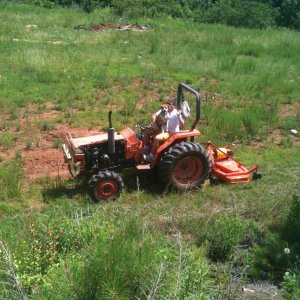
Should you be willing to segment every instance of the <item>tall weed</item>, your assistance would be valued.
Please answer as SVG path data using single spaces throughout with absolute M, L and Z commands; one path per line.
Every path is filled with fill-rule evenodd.
M 229 109 L 224 108 L 220 108 L 214 112 L 212 118 L 215 129 L 216 134 L 222 135 L 232 140 L 236 139 L 237 138 L 242 138 L 244 134 L 243 129 L 243 117 L 240 111 L 233 111 Z
M 1 299 L 15 299 L 26 300 L 27 296 L 22 288 L 14 265 L 13 258 L 7 246 L 0 240 L 0 281 L 1 279 L 0 287 L 0 291 Z
M 242 113 L 243 119 L 243 123 L 247 133 L 249 135 L 252 137 L 256 136 L 261 128 L 261 123 L 262 125 L 261 118 L 261 111 L 259 107 L 253 103 L 252 104 L 249 108 L 246 108 Z
M 237 51 L 238 55 L 250 56 L 257 57 L 261 56 L 264 50 L 263 46 L 257 43 L 255 43 L 247 41 L 248 42 L 244 42 L 238 45 L 238 47 Z
M 251 74 L 255 71 L 257 66 L 257 62 L 253 59 L 255 58 L 247 57 L 241 57 L 236 61 L 235 65 L 234 70 L 235 75 L 247 74 Z
M 16 200 L 20 200 L 23 198 L 22 195 L 22 187 L 21 183 L 23 177 L 22 162 L 21 158 L 16 158 L 12 160 L 4 163 L 0 165 L 0 187 L 1 185 L 0 201 Z
M 14 147 L 16 143 L 16 139 L 15 135 L 9 132 L 8 132 L 0 135 L 0 147 L 4 147 L 2 148 L 6 150 L 13 148 Z

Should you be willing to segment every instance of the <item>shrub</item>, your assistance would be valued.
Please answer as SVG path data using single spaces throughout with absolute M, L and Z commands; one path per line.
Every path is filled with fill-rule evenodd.
M 277 11 L 271 7 L 267 4 L 256 1 L 237 1 L 234 7 L 236 11 L 235 18 L 231 20 L 228 24 L 234 26 L 252 28 L 266 28 L 275 25 L 275 19 L 277 15 Z
M 277 4 L 277 8 L 279 12 L 276 19 L 279 26 L 284 26 L 297 29 L 300 29 L 300 2 L 298 1 L 284 0 L 277 3 L 276 2 L 278 1 L 273 1 Z
M 19 233 L 20 241 L 14 255 L 14 264 L 17 270 L 17 274 L 19 278 L 21 287 L 28 293 L 32 293 L 34 288 L 43 282 L 43 278 L 51 267 L 59 263 L 61 256 L 67 254 L 72 251 L 78 251 L 82 246 L 84 242 L 89 243 L 91 238 L 87 229 L 87 225 L 85 221 L 78 223 L 76 218 L 73 220 L 60 214 L 55 213 L 45 216 L 33 213 L 29 214 L 28 218 L 24 220 L 25 228 Z M 60 218 L 58 223 L 56 218 Z
M 76 218 L 74 213 L 72 218 L 61 215 L 47 216 L 32 213 L 26 221 L 28 225 L 27 230 L 20 234 L 20 242 L 14 254 L 14 265 L 17 270 L 16 274 L 20 280 L 20 288 L 30 295 L 30 299 L 132 299 L 137 298 L 178 299 L 193 298 L 202 299 L 211 293 L 210 270 L 201 248 L 186 249 L 179 233 L 176 243 L 164 238 L 161 234 L 152 232 L 135 217 L 125 220 L 118 217 L 119 213 L 108 222 L 105 218 L 99 218 L 99 212 L 81 211 Z M 104 217 L 99 209 L 100 215 Z
M 223 2 L 219 2 L 214 5 L 210 7 L 207 11 L 203 13 L 199 20 L 200 22 L 217 23 L 230 24 L 232 19 L 233 21 L 236 17 L 236 12 L 233 7 L 229 3 Z
M 297 271 L 294 273 L 286 272 L 286 273 L 284 277 L 283 285 L 284 291 L 284 295 L 286 299 L 300 299 L 300 275 L 299 271 Z
M 207 226 L 204 236 L 207 241 L 207 253 L 208 257 L 214 261 L 224 261 L 232 255 L 234 251 L 234 247 L 236 247 L 243 238 L 244 230 L 243 222 L 239 219 L 235 217 L 229 216 L 220 215 L 213 218 L 212 220 Z
M 142 0 L 140 1 L 132 0 L 46 0 L 23 0 L 26 2 L 33 2 L 37 5 L 52 9 L 56 5 L 60 5 L 66 7 L 79 7 L 88 13 L 92 12 L 95 8 L 112 7 L 117 15 L 132 18 L 168 16 L 176 18 L 194 18 L 197 22 L 220 23 L 235 26 L 254 28 L 264 28 L 275 25 L 280 26 L 284 26 L 295 29 L 300 29 L 300 2 L 287 0 L 281 1 L 275 1 L 249 0 L 245 1 L 241 0 L 216 1 L 200 0 L 187 0 L 183 1 L 173 0 L 169 1 L 165 0 L 161 1 L 155 0 Z
M 287 269 L 289 261 L 289 257 L 285 254 L 284 249 L 288 246 L 284 241 L 280 239 L 280 234 L 272 232 L 267 232 L 263 239 L 259 244 L 255 245 L 251 251 L 252 257 L 252 263 L 249 274 L 257 278 L 265 280 L 272 280 L 277 282 L 281 280 L 284 273 Z
M 275 25 L 275 19 L 277 15 L 275 9 L 268 5 L 264 3 L 260 3 L 257 1 L 220 1 L 215 4 L 209 8 L 202 14 L 202 21 L 210 23 L 221 23 L 225 24 L 239 27 L 258 28 L 264 28 Z
M 299 219 L 300 211 L 300 197 L 295 195 L 294 195 L 289 209 L 287 214 L 280 229 L 280 234 L 282 239 L 288 243 L 289 245 L 294 247 L 298 250 L 300 251 L 300 240 L 298 235 L 300 231 L 300 217 Z
M 149 18 L 157 17 L 163 15 L 167 15 L 171 16 L 175 18 L 180 18 L 190 16 L 191 13 L 185 4 L 175 0 L 168 1 L 166 0 L 161 1 L 155 0 L 141 0 L 143 1 L 127 0 L 123 1 L 117 0 L 112 0 L 112 6 L 115 10 L 118 15 L 124 16 L 132 18 L 143 17 L 151 17 Z
M 300 224 L 299 216 L 300 212 L 300 199 L 298 196 L 294 196 L 284 220 L 275 228 L 267 232 L 266 236 L 252 249 L 252 268 L 251 273 L 253 276 L 261 278 L 262 274 L 266 279 L 270 279 L 276 281 L 281 281 L 286 271 L 291 268 L 297 268 L 299 264 L 298 254 L 300 253 L 300 241 L 298 237 L 299 236 Z

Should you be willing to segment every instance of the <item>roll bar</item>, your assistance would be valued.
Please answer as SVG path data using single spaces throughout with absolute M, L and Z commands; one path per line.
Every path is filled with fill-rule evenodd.
M 184 98 L 183 89 L 184 89 L 192 93 L 196 96 L 196 116 L 194 121 L 191 127 L 190 131 L 193 131 L 198 123 L 200 118 L 200 91 L 197 91 L 192 88 L 186 84 L 182 83 L 181 82 L 178 86 L 177 97 L 177 109 L 180 109 L 181 104 L 184 100 Z

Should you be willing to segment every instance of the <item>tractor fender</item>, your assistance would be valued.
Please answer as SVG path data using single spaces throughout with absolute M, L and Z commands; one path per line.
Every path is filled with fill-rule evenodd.
M 196 136 L 200 136 L 201 135 L 199 131 L 195 129 L 193 131 L 189 131 L 189 130 L 173 133 L 163 144 L 159 146 L 154 155 L 151 164 L 151 168 L 154 168 L 157 164 L 158 163 L 161 156 L 165 151 L 173 145 L 182 141 L 184 141 L 188 139 L 186 138 L 191 138 Z

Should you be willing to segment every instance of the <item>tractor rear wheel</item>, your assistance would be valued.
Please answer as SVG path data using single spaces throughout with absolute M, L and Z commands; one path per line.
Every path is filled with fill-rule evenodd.
M 124 183 L 121 176 L 118 174 L 112 171 L 102 171 L 90 178 L 88 185 L 91 191 L 92 197 L 97 201 L 104 200 L 117 199 L 122 191 L 124 187 Z
M 177 144 L 170 148 L 168 152 L 162 157 L 162 160 L 159 165 L 159 174 L 162 181 L 168 184 L 172 184 L 176 189 L 183 191 L 190 190 L 201 185 L 205 180 L 208 176 L 211 170 L 212 164 L 211 159 L 207 151 L 200 144 L 191 142 L 182 142 Z

